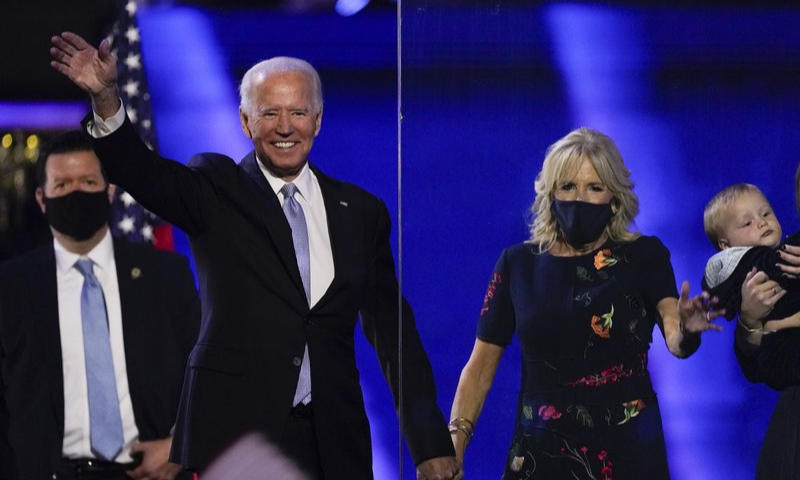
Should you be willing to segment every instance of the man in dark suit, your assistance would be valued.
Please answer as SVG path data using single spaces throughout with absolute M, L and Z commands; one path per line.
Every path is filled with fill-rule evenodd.
M 97 139 L 94 144 L 110 178 L 131 193 L 141 204 L 189 233 L 200 279 L 203 317 L 200 337 L 188 364 L 172 458 L 190 469 L 202 470 L 227 445 L 248 431 L 260 431 L 316 479 L 372 479 L 370 436 L 355 361 L 353 331 L 360 312 L 364 332 L 375 349 L 401 415 L 401 426 L 421 479 L 451 479 L 460 475 L 445 421 L 438 407 L 431 368 L 418 335 L 410 308 L 400 299 L 390 244 L 390 220 L 384 203 L 360 188 L 328 177 L 307 161 L 322 120 L 322 95 L 318 73 L 303 60 L 281 57 L 256 64 L 242 79 L 240 114 L 242 128 L 255 147 L 239 164 L 220 154 L 200 154 L 185 165 L 158 157 L 145 146 L 132 129 L 117 94 L 115 60 L 106 42 L 97 50 L 72 33 L 53 38 L 53 66 L 92 96 L 94 114 L 87 127 Z M 402 381 L 397 377 L 401 367 L 398 332 L 402 331 Z
M 114 187 L 107 182 L 89 136 L 77 130 L 58 137 L 43 150 L 38 163 L 36 199 L 50 224 L 54 242 L 0 265 L 0 480 L 81 479 L 169 479 L 191 476 L 168 460 L 186 360 L 198 334 L 200 311 L 192 273 L 184 256 L 111 239 L 108 222 Z M 90 336 L 87 316 L 91 300 L 82 296 L 95 289 L 102 338 Z M 105 385 L 112 404 L 98 413 L 97 392 L 102 392 Z M 97 437 L 104 427 L 111 430 L 111 437 Z

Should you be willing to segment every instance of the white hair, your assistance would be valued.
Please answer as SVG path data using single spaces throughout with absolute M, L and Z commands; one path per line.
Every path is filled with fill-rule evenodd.
M 254 84 L 260 83 L 273 74 L 294 73 L 300 73 L 306 76 L 310 82 L 312 87 L 312 106 L 318 114 L 322 112 L 323 104 L 323 99 L 321 81 L 318 73 L 311 64 L 301 59 L 290 57 L 275 57 L 262 61 L 254 65 L 244 74 L 239 88 L 240 100 L 240 109 L 250 111 L 251 101 L 250 93 Z

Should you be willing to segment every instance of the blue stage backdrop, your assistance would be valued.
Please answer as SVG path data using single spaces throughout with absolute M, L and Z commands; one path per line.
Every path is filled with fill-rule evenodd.
M 384 198 L 395 220 L 403 214 L 394 245 L 402 260 L 403 290 L 417 312 L 417 323 L 436 373 L 440 405 L 447 416 L 460 372 L 474 341 L 475 323 L 491 270 L 501 249 L 527 238 L 526 211 L 533 198 L 533 181 L 548 145 L 575 127 L 588 125 L 615 138 L 633 175 L 643 211 L 636 222 L 642 233 L 659 236 L 670 249 L 678 280 L 689 279 L 696 294 L 706 258 L 713 252 L 702 232 L 702 206 L 716 191 L 734 182 L 756 182 L 770 198 L 787 232 L 800 228 L 793 204 L 792 181 L 800 145 L 800 91 L 796 88 L 800 51 L 800 11 L 795 9 L 717 8 L 641 8 L 558 3 L 495 2 L 471 8 L 453 8 L 411 0 L 402 3 L 402 86 L 397 89 L 397 26 L 394 11 L 367 11 L 349 18 L 325 15 L 287 16 L 273 12 L 154 7 L 144 10 L 140 20 L 160 146 L 164 155 L 185 161 L 194 153 L 210 150 L 240 157 L 250 149 L 237 124 L 237 81 L 249 64 L 274 55 L 299 55 L 321 68 L 326 98 L 324 122 L 311 159 L 327 173 L 356 183 Z M 732 351 L 732 325 L 726 324 L 724 333 L 705 335 L 700 352 L 687 361 L 670 358 L 658 333 L 653 344 L 652 371 L 662 405 L 673 479 L 752 479 L 758 450 L 776 395 L 762 386 L 749 385 L 739 372 Z M 505 355 L 466 458 L 468 479 L 499 478 L 510 440 L 519 378 L 519 348 L 513 344 Z M 370 348 L 359 334 L 359 365 L 371 420 L 377 479 L 399 478 L 398 433 L 391 400 Z M 403 93 L 402 157 L 398 163 L 397 93 Z M 413 467 L 405 454 L 402 479 L 414 479 Z
M 419 324 L 437 373 L 440 403 L 448 410 L 461 370 L 473 346 L 477 318 L 494 263 L 502 249 L 527 238 L 527 210 L 534 198 L 533 183 L 548 146 L 574 128 L 587 125 L 614 137 L 632 174 L 642 206 L 636 225 L 645 234 L 659 236 L 670 249 L 678 282 L 688 278 L 696 295 L 706 259 L 713 253 L 702 227 L 702 208 L 715 192 L 735 182 L 757 183 L 771 200 L 787 232 L 800 228 L 793 204 L 793 175 L 799 159 L 800 95 L 796 85 L 800 39 L 796 27 L 800 17 L 798 9 L 714 8 L 639 8 L 551 2 L 532 6 L 499 2 L 470 9 L 415 7 L 415 1 L 405 1 L 403 27 L 402 221 L 404 290 L 417 307 Z M 764 387 L 748 384 L 739 371 L 732 350 L 733 324 L 724 324 L 725 332 L 705 335 L 700 351 L 688 360 L 676 360 L 667 351 L 660 333 L 654 336 L 651 367 L 662 409 L 673 479 L 753 479 L 759 447 L 776 395 Z M 515 343 L 506 351 L 465 460 L 468 479 L 500 478 L 510 442 L 520 377 L 520 350 Z

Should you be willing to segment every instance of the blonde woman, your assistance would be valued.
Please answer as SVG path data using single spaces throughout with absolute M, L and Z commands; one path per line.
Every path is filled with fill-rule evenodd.
M 530 240 L 504 250 L 495 267 L 479 317 L 475 346 L 462 373 L 452 407 L 450 429 L 458 458 L 461 462 L 505 347 L 518 335 L 522 348 L 522 384 L 515 421 L 515 431 L 504 469 L 504 479 L 668 479 L 669 473 L 658 403 L 648 373 L 648 353 L 654 326 L 659 327 L 671 353 L 685 359 L 698 348 L 702 331 L 721 329 L 710 322 L 721 313 L 708 311 L 713 304 L 706 292 L 689 299 L 689 284 L 684 282 L 679 297 L 667 248 L 656 238 L 635 233 L 629 229 L 639 210 L 629 173 L 612 139 L 596 131 L 581 127 L 550 146 L 537 180 Z

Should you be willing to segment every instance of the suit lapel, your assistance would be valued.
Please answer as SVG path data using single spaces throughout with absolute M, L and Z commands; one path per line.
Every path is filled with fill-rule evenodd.
M 55 254 L 52 243 L 47 247 L 40 249 L 32 267 L 28 272 L 29 292 L 36 297 L 31 299 L 34 311 L 33 319 L 41 339 L 47 367 L 48 382 L 51 387 L 50 391 L 52 405 L 60 425 L 64 425 L 64 403 L 63 370 L 58 305 L 58 293 Z
M 315 167 L 310 166 L 318 180 L 324 201 L 334 265 L 334 278 L 326 292 L 316 304 L 315 308 L 324 304 L 341 286 L 345 264 L 343 258 L 347 244 L 347 235 L 344 215 L 349 203 L 342 197 L 340 188 L 331 178 L 326 176 Z
M 252 181 L 250 185 L 253 195 L 254 201 L 263 221 L 263 225 L 275 244 L 277 252 L 300 297 L 296 300 L 301 301 L 301 305 L 307 308 L 307 302 L 305 292 L 297 263 L 295 250 L 293 245 L 291 229 L 281 207 L 279 200 L 264 176 L 258 165 L 254 152 L 250 152 L 240 163 L 240 166 Z
M 137 359 L 128 357 L 135 352 L 141 352 L 149 350 L 146 342 L 156 339 L 139 339 L 139 332 L 148 331 L 143 327 L 142 308 L 148 300 L 141 295 L 141 290 L 137 288 L 136 282 L 143 276 L 147 274 L 131 255 L 125 245 L 115 239 L 114 244 L 114 257 L 115 261 L 122 319 L 123 343 L 125 347 L 126 364 L 128 372 L 129 387 L 134 406 L 138 404 L 136 400 L 138 380 L 141 373 L 136 367 L 139 363 Z

